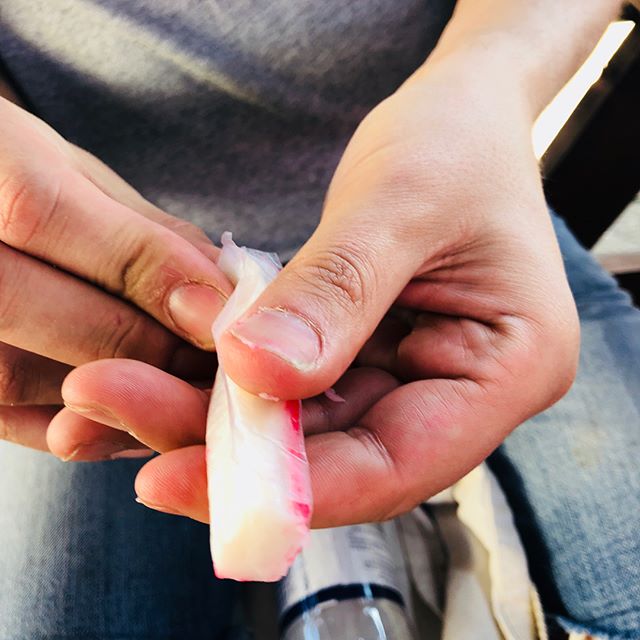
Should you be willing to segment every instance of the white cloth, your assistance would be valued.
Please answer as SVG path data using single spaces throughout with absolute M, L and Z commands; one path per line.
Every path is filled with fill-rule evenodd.
M 548 640 L 537 592 L 529 576 L 525 554 L 513 521 L 512 515 L 503 493 L 487 466 L 483 464 L 475 469 L 451 488 L 398 520 L 414 597 L 412 608 L 419 640 Z

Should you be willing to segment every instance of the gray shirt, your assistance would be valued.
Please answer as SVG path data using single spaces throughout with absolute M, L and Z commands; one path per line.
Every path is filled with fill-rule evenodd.
M 232 230 L 238 242 L 290 256 L 316 226 L 329 180 L 351 133 L 369 110 L 398 87 L 428 56 L 451 14 L 455 0 L 0 0 L 0 59 L 34 111 L 68 139 L 96 154 L 151 200 L 172 214 L 194 221 L 217 240 L 222 230 Z

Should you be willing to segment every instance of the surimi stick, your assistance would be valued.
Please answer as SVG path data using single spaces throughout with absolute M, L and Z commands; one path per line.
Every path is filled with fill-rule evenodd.
M 215 574 L 221 578 L 256 581 L 276 581 L 284 576 L 308 537 L 312 503 L 309 474 L 300 419 L 300 401 L 285 401 L 252 395 L 238 386 L 225 373 L 220 362 L 211 398 L 206 431 L 208 485 L 211 533 L 211 550 Z M 222 250 L 217 264 L 236 288 L 213 325 L 214 341 L 249 308 L 282 267 L 275 255 L 238 247 L 228 232 L 222 235 Z

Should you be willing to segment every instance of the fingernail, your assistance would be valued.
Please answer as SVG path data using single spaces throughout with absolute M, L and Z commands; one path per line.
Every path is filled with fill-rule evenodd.
M 165 513 L 173 515 L 184 515 L 179 512 L 171 508 L 162 505 L 158 505 L 150 503 L 144 501 L 138 497 L 136 497 L 135 501 L 140 504 L 148 508 Z
M 114 460 L 124 458 L 140 458 L 149 457 L 154 454 L 153 450 L 147 448 L 131 449 L 129 445 L 124 445 L 120 443 L 110 442 L 97 442 L 78 445 L 70 454 L 62 459 L 64 462 L 77 461 L 87 461 L 85 462 L 97 461 Z
M 253 349 L 258 348 L 272 353 L 286 361 L 299 370 L 303 371 L 313 368 L 319 358 L 321 350 L 321 340 L 319 334 L 304 320 L 300 316 L 283 310 L 264 308 L 245 319 L 240 320 L 231 327 L 230 333 L 246 345 Z
M 168 301 L 168 311 L 175 325 L 186 334 L 192 337 L 201 345 L 209 348 L 213 347 L 212 324 L 224 305 L 226 301 L 222 294 L 213 288 L 205 285 L 197 284 L 188 284 L 175 289 L 170 295 Z
M 65 407 L 87 419 L 92 420 L 119 430 L 129 431 L 128 427 L 118 418 L 107 410 L 99 407 L 78 405 L 65 403 Z

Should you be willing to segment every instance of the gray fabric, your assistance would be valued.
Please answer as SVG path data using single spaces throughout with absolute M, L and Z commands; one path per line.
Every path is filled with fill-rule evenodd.
M 307 238 L 317 223 L 326 187 L 347 140 L 365 114 L 400 85 L 431 51 L 452 11 L 455 0 L 167 0 L 0 0 L 0 57 L 35 112 L 65 136 L 103 159 L 151 200 L 173 214 L 192 220 L 214 237 L 229 228 L 242 244 L 280 252 L 286 258 Z

